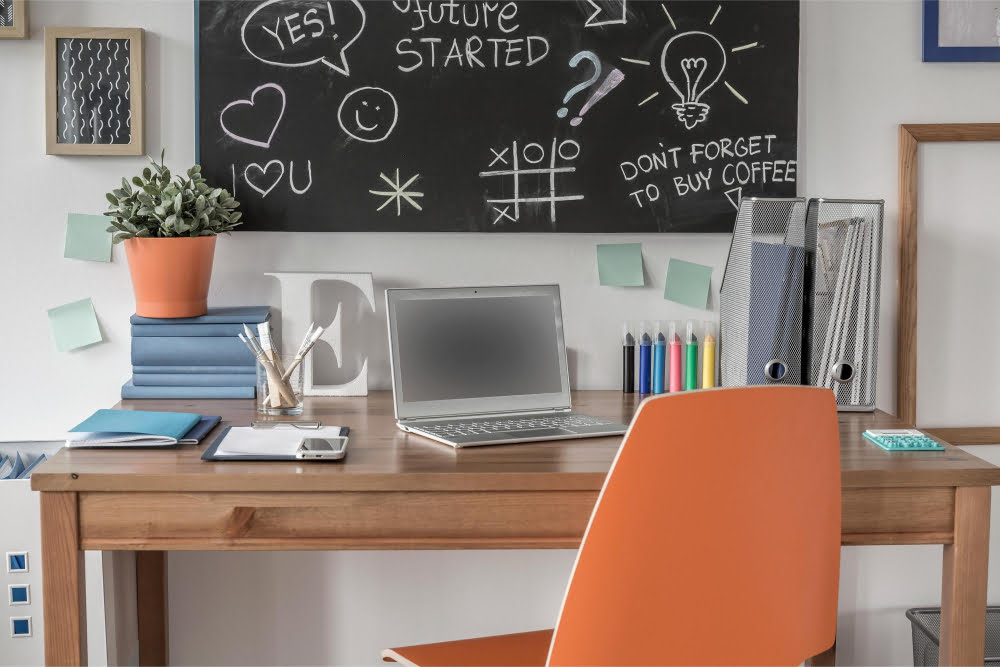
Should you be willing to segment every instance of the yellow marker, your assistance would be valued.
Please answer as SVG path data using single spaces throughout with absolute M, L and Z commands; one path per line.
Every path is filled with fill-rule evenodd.
M 705 334 L 703 338 L 703 353 L 702 362 L 703 366 L 702 381 L 702 388 L 711 388 L 716 386 L 715 375 L 716 342 L 712 333 L 712 329 L 711 325 L 707 324 Z

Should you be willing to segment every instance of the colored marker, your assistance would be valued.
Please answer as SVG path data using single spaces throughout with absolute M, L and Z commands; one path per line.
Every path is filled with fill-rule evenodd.
M 639 394 L 649 394 L 651 387 L 651 354 L 652 340 L 645 323 L 640 323 L 640 330 L 639 361 Z
M 676 323 L 670 322 L 670 373 L 669 392 L 674 393 L 681 391 L 681 340 L 676 331 Z
M 635 392 L 635 338 L 627 322 L 624 327 L 623 340 L 623 369 L 622 392 L 630 394 Z
M 697 389 L 698 341 L 694 333 L 694 322 L 689 320 L 686 326 L 685 367 L 685 390 L 692 390 Z
M 665 369 L 666 353 L 666 340 L 663 329 L 662 323 L 658 322 L 656 326 L 656 334 L 655 343 L 653 349 L 652 390 L 654 394 L 661 394 L 665 392 L 664 381 L 665 377 L 664 373 Z
M 713 327 L 711 323 L 705 322 L 705 333 L 703 339 L 703 349 L 702 362 L 703 366 L 702 379 L 702 388 L 710 388 L 715 387 L 715 358 L 716 342 L 713 333 Z

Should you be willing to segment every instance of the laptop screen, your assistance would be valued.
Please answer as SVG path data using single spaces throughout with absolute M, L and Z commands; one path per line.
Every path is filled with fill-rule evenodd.
M 427 417 L 569 407 L 568 377 L 562 331 L 560 300 L 557 285 L 536 287 L 387 290 L 387 302 L 392 350 L 394 395 L 398 417 Z

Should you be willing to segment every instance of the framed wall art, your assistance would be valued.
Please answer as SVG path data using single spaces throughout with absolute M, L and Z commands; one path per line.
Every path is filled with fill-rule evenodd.
M 0 0 L 0 39 L 26 39 L 29 34 L 26 4 L 26 0 Z
M 923 62 L 1000 62 L 1000 5 L 976 0 L 923 0 Z
M 143 30 L 138 28 L 47 28 L 45 29 L 46 153 L 56 155 L 143 155 Z

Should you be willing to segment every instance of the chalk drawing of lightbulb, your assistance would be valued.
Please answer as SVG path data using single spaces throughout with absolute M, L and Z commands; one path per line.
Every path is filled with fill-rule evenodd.
M 674 36 L 664 46 L 661 56 L 661 69 L 664 77 L 669 85 L 680 98 L 680 102 L 673 104 L 671 108 L 676 112 L 678 120 L 689 130 L 708 118 L 710 106 L 701 100 L 707 92 L 720 80 L 727 64 L 726 51 L 720 42 L 711 34 L 700 31 L 689 31 Z

